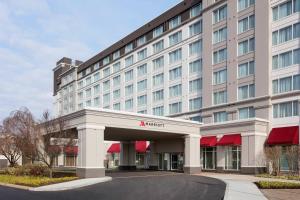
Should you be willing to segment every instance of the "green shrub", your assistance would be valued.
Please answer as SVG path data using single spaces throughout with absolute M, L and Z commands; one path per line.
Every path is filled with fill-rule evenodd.
M 37 164 L 33 165 L 27 165 L 15 167 L 10 167 L 5 169 L 4 174 L 18 176 L 49 176 L 49 170 L 46 166 L 40 165 L 36 165 Z
M 256 182 L 256 184 L 259 188 L 264 189 L 300 189 L 300 183 L 287 182 L 271 181 L 258 181 L 260 182 Z
M 257 177 L 268 178 L 284 179 L 289 180 L 300 180 L 300 176 L 296 175 L 292 176 L 294 175 L 285 175 L 275 176 L 268 174 L 260 174 L 256 175 Z

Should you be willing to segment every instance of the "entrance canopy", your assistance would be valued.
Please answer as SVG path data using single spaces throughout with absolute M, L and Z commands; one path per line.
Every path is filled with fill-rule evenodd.
M 268 145 L 298 145 L 299 143 L 299 126 L 290 126 L 292 127 L 287 127 L 273 128 L 268 137 L 267 142 Z

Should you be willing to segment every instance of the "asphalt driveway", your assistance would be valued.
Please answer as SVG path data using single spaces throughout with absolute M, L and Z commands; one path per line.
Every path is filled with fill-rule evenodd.
M 139 200 L 137 199 L 146 200 L 165 200 L 169 199 L 174 200 L 183 200 L 187 199 L 196 200 L 221 200 L 224 196 L 226 184 L 219 180 L 211 178 L 199 176 L 193 176 L 177 173 L 161 173 L 157 172 L 143 173 L 133 172 L 131 173 L 125 173 L 113 174 L 113 180 L 105 183 L 101 183 L 83 188 L 66 191 L 54 192 L 33 192 L 0 186 L 0 199 L 27 200 L 82 200 Z

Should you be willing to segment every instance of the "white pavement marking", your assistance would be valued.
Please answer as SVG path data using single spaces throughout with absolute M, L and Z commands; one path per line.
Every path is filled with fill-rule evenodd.
M 72 181 L 55 184 L 44 186 L 33 188 L 28 189 L 31 191 L 58 191 L 74 189 L 91 185 L 104 182 L 110 181 L 113 179 L 110 177 L 105 176 L 107 177 L 97 178 L 92 178 L 80 179 Z

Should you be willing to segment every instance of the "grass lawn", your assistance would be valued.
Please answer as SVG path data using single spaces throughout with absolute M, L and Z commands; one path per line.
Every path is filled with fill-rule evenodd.
M 63 182 L 69 181 L 77 179 L 77 177 L 70 177 L 54 178 L 42 177 L 24 176 L 3 175 L 2 175 L 0 175 L 0 183 L 12 184 L 25 186 L 36 187 L 46 185 Z
M 300 183 L 285 182 L 271 181 L 261 181 L 254 183 L 261 189 L 300 189 Z
M 287 175 L 275 176 L 268 174 L 259 174 L 255 176 L 258 176 L 256 177 L 269 178 L 275 178 L 279 179 L 294 180 L 299 180 L 300 182 L 300 176 L 294 175 L 296 176 Z

